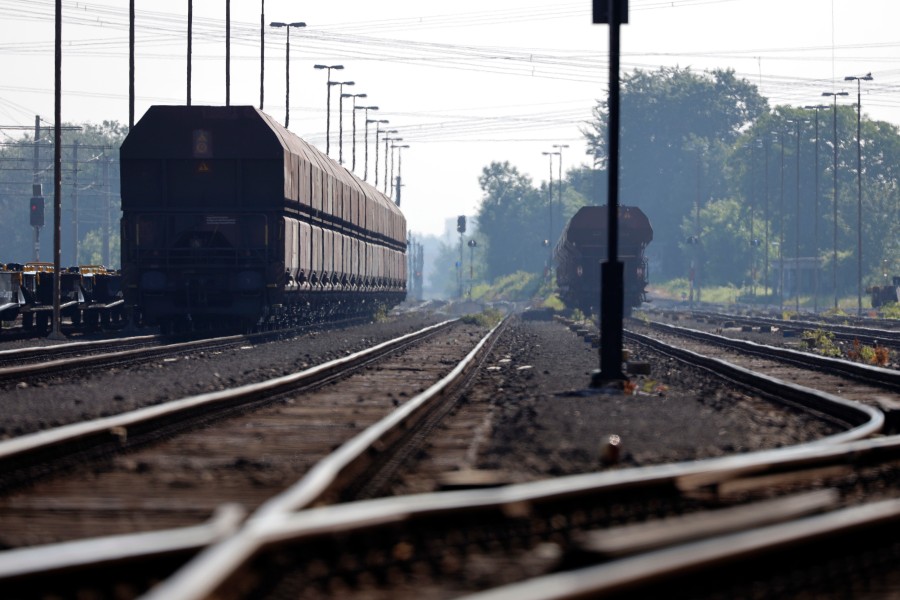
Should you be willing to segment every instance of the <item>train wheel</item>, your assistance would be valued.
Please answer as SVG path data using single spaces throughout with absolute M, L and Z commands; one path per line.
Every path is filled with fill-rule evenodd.
M 30 330 L 34 329 L 34 313 L 27 312 L 22 314 L 22 318 L 23 328 L 27 330 Z

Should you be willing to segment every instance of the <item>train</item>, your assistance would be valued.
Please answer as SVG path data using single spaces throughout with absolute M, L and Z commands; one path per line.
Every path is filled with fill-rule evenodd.
M 598 314 L 600 307 L 600 264 L 607 259 L 607 234 L 608 206 L 583 206 L 567 223 L 554 250 L 557 284 L 561 300 L 570 308 L 577 308 L 586 314 Z M 618 229 L 619 233 L 618 256 L 624 267 L 624 312 L 627 317 L 646 300 L 646 287 L 649 282 L 648 263 L 645 253 L 646 246 L 653 240 L 653 230 L 647 215 L 636 206 L 618 206 Z
M 123 300 L 121 290 L 121 276 L 119 272 L 100 265 L 81 265 L 83 266 L 60 268 L 60 318 L 70 320 L 73 327 L 89 331 L 104 328 L 116 328 L 123 325 Z M 21 317 L 22 329 L 43 333 L 49 330 L 53 315 L 53 298 L 56 275 L 54 264 L 45 262 L 0 264 L 0 321 L 11 322 Z
M 121 145 L 121 272 L 125 309 L 135 323 L 175 331 L 216 328 L 265 329 L 346 315 L 373 314 L 402 302 L 406 296 L 406 221 L 398 206 L 382 193 L 253 106 L 190 106 L 151 106 L 131 130 Z

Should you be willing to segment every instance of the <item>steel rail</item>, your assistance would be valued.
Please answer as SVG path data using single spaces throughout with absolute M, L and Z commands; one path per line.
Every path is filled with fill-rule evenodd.
M 777 358 L 794 364 L 840 374 L 869 383 L 877 383 L 900 391 L 900 371 L 800 351 L 761 344 L 746 340 L 739 340 L 698 330 L 661 323 L 649 323 L 651 328 L 677 335 L 684 336 L 767 358 Z
M 24 579 L 37 576 L 44 577 L 79 568 L 108 566 L 150 556 L 179 554 L 188 556 L 233 534 L 240 526 L 246 516 L 243 508 L 236 504 L 227 504 L 219 507 L 207 522 L 192 526 L 168 530 L 154 531 L 79 540 L 45 546 L 28 547 L 0 553 L 0 579 L 6 587 Z
M 102 340 L 71 342 L 46 346 L 36 346 L 24 348 L 0 350 L 0 362 L 7 362 L 21 359 L 30 360 L 40 360 L 57 355 L 61 352 L 74 353 L 84 351 L 92 351 L 98 348 L 113 348 L 119 346 L 127 346 L 133 344 L 141 344 L 164 339 L 159 335 L 143 335 L 109 340 Z
M 306 487 L 318 474 L 310 473 L 297 486 L 263 506 L 250 519 L 240 534 L 203 552 L 188 566 L 146 597 L 153 600 L 167 598 L 194 600 L 214 595 L 215 589 L 265 545 L 277 543 L 293 535 L 314 535 L 359 527 L 370 527 L 399 522 L 436 511 L 451 513 L 485 508 L 503 514 L 503 508 L 529 501 L 522 498 L 495 500 L 499 492 L 462 492 L 415 496 L 409 503 L 404 499 L 353 503 L 350 511 L 344 513 L 340 507 L 308 510 L 284 520 L 283 515 L 314 502 L 318 494 Z M 851 431 L 826 438 L 830 442 L 845 442 L 877 432 L 883 423 L 883 414 L 878 410 L 799 386 L 794 386 L 735 367 L 745 377 L 770 388 L 784 386 L 792 390 L 792 395 L 816 398 L 816 404 L 836 404 L 842 416 L 858 423 Z M 802 462 L 823 460 L 817 452 L 801 457 L 807 447 L 823 446 L 820 440 L 788 449 L 756 453 L 750 461 L 741 456 L 702 462 L 723 467 L 728 477 L 769 468 L 772 460 L 777 461 L 793 453 L 800 453 L 796 458 Z M 677 483 L 667 475 L 662 478 L 650 468 L 631 480 L 628 475 L 610 474 L 603 493 L 635 486 L 669 486 Z M 693 482 L 689 485 L 709 485 L 708 474 L 704 468 L 697 470 L 689 464 L 673 478 Z M 540 488 L 543 482 L 518 486 L 507 486 L 509 490 Z M 475 506 L 466 504 L 471 494 L 483 494 Z M 322 463 L 322 473 L 331 471 L 329 476 L 334 477 L 333 469 Z M 550 494 L 579 494 L 574 490 L 558 491 Z M 291 528 L 290 522 L 300 523 L 298 529 Z M 357 453 L 371 445 L 365 444 Z M 362 507 L 374 507 L 371 512 Z
M 666 579 L 690 573 L 700 577 L 702 572 L 721 568 L 742 560 L 756 558 L 762 553 L 789 549 L 794 550 L 814 544 L 828 544 L 832 538 L 858 531 L 900 524 L 900 500 L 886 500 L 780 524 L 677 546 L 616 561 L 606 564 L 537 578 L 461 597 L 467 600 L 569 600 L 625 594 L 639 598 L 648 587 L 664 584 Z
M 196 340 L 146 348 L 139 348 L 117 352 L 88 355 L 9 367 L 0 368 L 0 381 L 7 381 L 19 379 L 24 377 L 47 376 L 69 371 L 110 365 L 130 361 L 157 358 L 199 349 L 214 348 L 236 344 L 246 340 L 246 336 L 240 335 L 235 335 L 209 339 Z
M 631 331 L 626 331 L 626 337 L 645 345 L 738 383 L 764 392 L 772 398 L 789 402 L 802 408 L 830 416 L 852 426 L 850 430 L 807 443 L 813 444 L 841 443 L 862 438 L 880 431 L 884 425 L 885 417 L 883 412 L 876 408 L 836 396 L 826 392 L 787 382 L 741 367 L 720 359 L 699 354 L 683 348 L 679 348 Z M 709 341 L 720 337 L 721 344 L 771 358 L 770 347 L 699 332 L 695 332 L 703 335 L 702 339 Z M 789 351 L 787 356 L 804 355 L 806 359 L 813 357 L 804 353 Z M 665 326 L 669 330 L 682 329 Z
M 385 498 L 309 509 L 297 512 L 272 512 L 264 518 L 250 519 L 238 534 L 204 551 L 181 571 L 143 596 L 143 600 L 203 600 L 217 597 L 232 575 L 262 552 L 287 545 L 315 548 L 335 535 L 358 533 L 372 539 L 396 539 L 398 525 L 409 531 L 420 531 L 436 522 L 446 523 L 457 532 L 472 527 L 485 528 L 489 523 L 501 528 L 506 524 L 536 514 L 552 514 L 555 506 L 571 508 L 573 501 L 583 501 L 585 505 L 616 502 L 623 492 L 636 490 L 690 489 L 770 472 L 811 469 L 826 464 L 876 461 L 900 456 L 900 437 L 857 442 L 843 446 L 827 446 L 781 449 L 746 455 L 604 473 L 573 476 L 483 490 L 458 491 Z
M 772 326 L 776 326 L 782 329 L 801 329 L 813 331 L 818 330 L 831 332 L 841 339 L 847 340 L 860 339 L 887 346 L 900 346 L 900 331 L 859 326 L 847 325 L 817 321 L 793 320 L 786 321 L 768 317 L 755 316 L 751 317 L 712 312 L 710 313 L 695 311 L 693 312 L 706 318 L 723 319 L 751 325 L 761 323 Z
M 489 331 L 457 366 L 443 378 L 344 444 L 320 462 L 304 477 L 284 492 L 266 502 L 251 515 L 243 529 L 233 537 L 205 550 L 174 576 L 151 591 L 146 598 L 173 600 L 179 598 L 198 598 L 210 593 L 217 583 L 225 579 L 251 556 L 257 547 L 260 534 L 271 529 L 279 530 L 286 517 L 298 510 L 312 505 L 327 495 L 330 489 L 340 485 L 342 480 L 366 454 L 390 452 L 391 440 L 397 433 L 410 429 L 457 383 L 476 368 L 480 358 L 486 355 L 508 319 L 504 319 Z
M 483 527 L 486 520 L 500 524 L 505 520 L 535 513 L 546 513 L 575 501 L 594 503 L 613 500 L 624 492 L 639 490 L 693 490 L 769 473 L 813 469 L 823 465 L 865 463 L 900 456 L 900 438 L 881 438 L 842 445 L 805 444 L 800 446 L 714 459 L 566 477 L 487 490 L 450 492 L 373 500 L 293 512 L 294 505 L 283 498 L 269 506 L 275 507 L 256 513 L 236 535 L 204 551 L 182 571 L 150 592 L 149 599 L 172 598 L 182 600 L 205 598 L 255 554 L 267 548 L 283 544 L 315 543 L 337 532 L 370 530 L 376 536 L 380 528 L 402 524 L 412 528 L 424 520 L 442 520 L 461 528 L 467 516 Z M 303 492 L 302 497 L 314 499 L 315 493 Z M 299 494 L 299 482 L 290 494 Z M 0 553 L 0 566 L 5 553 Z
M 87 422 L 72 424 L 33 433 L 0 442 L 0 485 L 6 481 L 15 483 L 22 478 L 21 472 L 26 472 L 39 464 L 59 468 L 54 462 L 64 463 L 69 455 L 101 451 L 105 448 L 123 448 L 136 446 L 160 426 L 170 424 L 173 420 L 186 419 L 193 415 L 219 409 L 223 410 L 242 403 L 258 401 L 262 395 L 268 397 L 284 393 L 297 387 L 317 384 L 372 361 L 380 356 L 431 335 L 455 322 L 454 318 L 376 345 L 365 350 L 318 365 L 300 372 L 235 388 L 193 396 Z

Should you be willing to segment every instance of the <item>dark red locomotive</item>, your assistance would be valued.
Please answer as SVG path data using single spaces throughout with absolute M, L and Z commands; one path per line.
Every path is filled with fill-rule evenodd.
M 587 206 L 580 209 L 567 224 L 555 249 L 554 257 L 557 270 L 557 282 L 562 300 L 571 308 L 578 308 L 587 314 L 600 312 L 600 264 L 607 259 L 607 206 Z M 619 259 L 624 263 L 624 314 L 630 315 L 633 308 L 639 306 L 645 300 L 648 271 L 644 250 L 653 238 L 653 230 L 647 217 L 638 207 L 620 206 L 618 214 L 619 240 Z
M 340 313 L 368 312 L 403 301 L 406 293 L 406 223 L 401 211 L 390 199 L 252 106 L 153 106 L 134 127 L 121 147 L 122 243 L 122 271 L 126 304 L 146 323 L 181 329 L 198 324 L 251 326 L 282 324 Z

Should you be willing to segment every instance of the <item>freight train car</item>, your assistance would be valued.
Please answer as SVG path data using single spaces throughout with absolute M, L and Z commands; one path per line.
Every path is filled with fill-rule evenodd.
M 402 302 L 406 293 L 406 221 L 398 208 L 390 199 L 252 106 L 152 106 L 131 131 L 121 146 L 122 270 L 126 306 L 142 323 L 175 330 L 228 324 L 243 328 L 277 326 L 340 314 L 367 313 Z
M 567 224 L 555 249 L 554 255 L 560 297 L 569 307 L 578 308 L 587 314 L 600 312 L 600 264 L 607 259 L 607 206 L 588 206 L 580 209 Z M 627 316 L 646 299 L 646 286 L 648 282 L 648 270 L 644 250 L 653 238 L 653 232 L 648 217 L 637 207 L 620 206 L 618 214 L 619 239 L 618 252 L 619 259 L 624 265 L 624 311 Z

